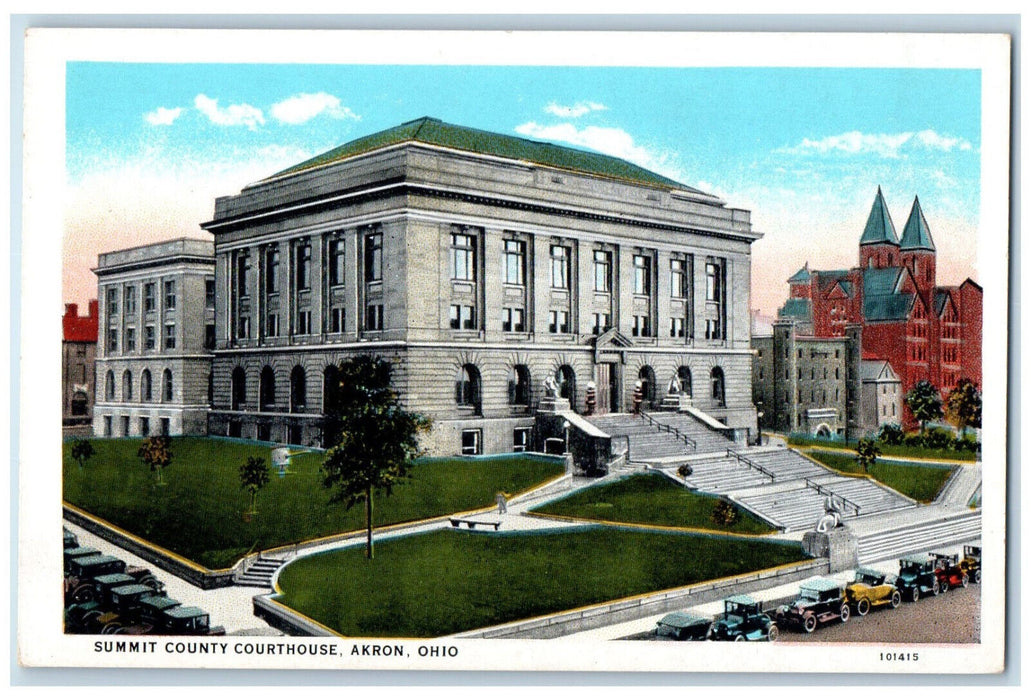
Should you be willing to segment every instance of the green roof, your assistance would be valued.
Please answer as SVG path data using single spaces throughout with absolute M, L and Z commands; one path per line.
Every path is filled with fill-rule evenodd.
M 872 268 L 863 270 L 863 292 L 864 320 L 869 321 L 896 321 L 908 319 L 915 298 L 915 294 L 895 293 L 903 268 L 891 267 L 889 268 Z
M 924 249 L 935 251 L 936 249 L 932 239 L 929 227 L 921 209 L 918 198 L 915 198 L 909 217 L 905 226 L 900 246 L 902 250 L 913 249 Z
M 648 186 L 702 193 L 700 191 L 621 159 L 598 153 L 446 123 L 434 118 L 423 117 L 382 131 L 356 139 L 275 174 L 273 178 L 333 163 L 377 149 L 407 142 L 418 142 L 481 154 L 524 161 L 590 175 L 628 181 Z
M 802 321 L 811 321 L 812 319 L 810 300 L 805 298 L 788 298 L 778 314 L 778 318 L 790 318 Z
M 885 243 L 899 245 L 898 237 L 879 186 L 876 196 L 860 241 L 860 245 Z
M 787 280 L 788 283 L 802 283 L 810 281 L 811 277 L 808 267 L 808 262 L 806 265 L 798 271 Z

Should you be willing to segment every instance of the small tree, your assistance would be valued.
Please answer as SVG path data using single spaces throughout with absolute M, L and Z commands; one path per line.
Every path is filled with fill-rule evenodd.
M 877 438 L 886 445 L 901 445 L 905 437 L 904 432 L 899 424 L 892 423 L 882 425 Z
M 942 418 L 942 400 L 939 392 L 929 381 L 921 380 L 906 394 L 905 399 L 906 404 L 916 420 L 920 421 L 920 434 L 924 432 L 926 422 Z
M 145 465 L 149 466 L 150 470 L 157 473 L 157 485 L 163 486 L 163 469 L 169 465 L 173 456 L 171 449 L 171 439 L 167 436 L 153 436 L 145 438 L 138 451 L 138 456 Z
M 241 483 L 241 487 L 250 493 L 251 502 L 250 509 L 246 512 L 249 516 L 257 513 L 256 506 L 256 495 L 270 480 L 269 466 L 264 458 L 248 457 L 245 463 L 239 466 L 239 476 Z
M 95 455 L 95 450 L 90 441 L 86 439 L 76 439 L 71 448 L 71 455 L 78 463 L 80 470 L 84 469 L 86 463 L 91 457 Z
M 714 507 L 711 518 L 716 525 L 722 527 L 728 527 L 737 521 L 738 513 L 737 509 L 733 503 L 725 500 L 720 500 Z
M 951 422 L 955 424 L 961 437 L 965 432 L 967 427 L 981 428 L 982 398 L 977 386 L 970 379 L 962 378 L 948 395 L 946 402 L 946 413 Z
M 865 473 L 869 473 L 870 467 L 875 464 L 877 459 L 881 455 L 874 440 L 867 438 L 863 438 L 858 441 L 856 448 L 856 460 Z
M 331 502 L 343 502 L 346 510 L 363 501 L 366 512 L 366 557 L 371 560 L 374 556 L 372 535 L 374 519 L 373 494 L 391 495 L 393 487 L 409 477 L 413 460 L 422 453 L 417 442 L 419 434 L 429 428 L 429 421 L 420 415 L 405 411 L 390 386 L 391 368 L 389 363 L 378 357 L 358 356 L 341 364 L 335 374 L 340 383 L 328 392 L 326 412 L 338 440 L 327 452 L 322 468 L 324 487 L 332 490 Z

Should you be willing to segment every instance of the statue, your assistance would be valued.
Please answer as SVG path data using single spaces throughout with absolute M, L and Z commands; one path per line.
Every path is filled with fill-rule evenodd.
M 546 396 L 552 398 L 558 398 L 559 394 L 559 388 L 555 378 L 550 376 L 545 378 L 543 383 Z
M 816 525 L 815 530 L 820 533 L 825 533 L 841 525 L 841 502 L 832 494 L 827 496 L 824 502 L 825 515 L 821 516 Z

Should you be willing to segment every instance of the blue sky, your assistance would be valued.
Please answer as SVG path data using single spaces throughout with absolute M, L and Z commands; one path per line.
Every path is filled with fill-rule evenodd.
M 729 205 L 753 210 L 753 226 L 767 236 L 753 247 L 753 307 L 772 314 L 786 295 L 785 279 L 807 260 L 815 267 L 836 268 L 855 264 L 857 241 L 878 184 L 883 190 L 900 233 L 914 196 L 918 194 L 939 250 L 939 281 L 952 284 L 977 273 L 975 251 L 980 191 L 980 74 L 974 70 L 864 69 L 631 68 L 70 63 L 67 72 L 67 165 L 71 202 L 66 214 L 65 299 L 84 303 L 96 281 L 88 271 L 98 251 L 181 235 L 201 236 L 198 224 L 211 216 L 215 197 L 234 193 L 247 183 L 354 138 L 426 115 L 463 125 L 596 150 L 624 158 L 725 199 Z

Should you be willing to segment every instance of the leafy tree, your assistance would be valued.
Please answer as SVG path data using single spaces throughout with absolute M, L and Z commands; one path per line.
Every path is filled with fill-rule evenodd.
M 882 425 L 877 438 L 886 445 L 902 445 L 905 437 L 903 430 L 898 424 L 892 423 Z
M 145 439 L 138 450 L 138 456 L 145 465 L 149 466 L 150 470 L 157 473 L 157 485 L 163 486 L 163 469 L 169 465 L 173 456 L 171 449 L 171 438 L 167 436 L 152 436 Z
M 939 392 L 929 381 L 921 380 L 906 394 L 905 399 L 906 404 L 916 420 L 920 421 L 920 434 L 924 432 L 926 422 L 942 418 L 942 400 Z
M 239 468 L 239 476 L 241 483 L 241 487 L 249 492 L 251 499 L 250 510 L 246 512 L 251 515 L 256 514 L 256 495 L 270 480 L 269 468 L 265 459 L 251 456 Z
M 327 436 L 335 434 L 336 441 L 327 452 L 322 469 L 324 487 L 332 490 L 331 502 L 343 502 L 347 510 L 360 503 L 365 503 L 367 540 L 366 557 L 371 560 L 373 555 L 374 494 L 389 496 L 394 486 L 409 477 L 415 458 L 422 454 L 418 442 L 418 435 L 429 428 L 429 421 L 420 415 L 404 410 L 390 385 L 391 365 L 382 358 L 362 355 L 343 362 L 333 374 L 339 383 L 328 390 L 326 412 L 333 431 L 327 431 Z
M 975 384 L 970 379 L 962 378 L 948 395 L 946 402 L 946 413 L 949 418 L 956 426 L 960 435 L 964 434 L 967 427 L 981 428 L 981 421 L 982 401 L 980 392 Z
M 79 464 L 80 470 L 84 469 L 86 462 L 95 455 L 95 450 L 90 441 L 86 439 L 76 439 L 71 448 L 71 455 Z
M 870 467 L 875 463 L 880 454 L 880 450 L 878 449 L 874 440 L 867 438 L 863 438 L 858 441 L 856 448 L 856 460 L 865 473 L 869 473 Z
M 712 521 L 718 526 L 724 527 L 728 527 L 736 521 L 738 516 L 738 511 L 734 504 L 725 500 L 720 500 L 714 507 L 711 517 Z

